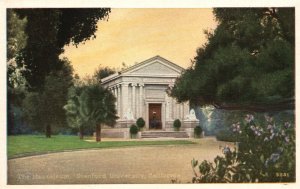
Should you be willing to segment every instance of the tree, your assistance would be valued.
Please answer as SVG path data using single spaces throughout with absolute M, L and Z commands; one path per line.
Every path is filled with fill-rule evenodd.
M 64 46 L 70 44 L 77 45 L 82 42 L 96 37 L 95 33 L 97 30 L 97 21 L 106 19 L 110 11 L 109 7 L 102 9 L 7 9 L 8 21 L 8 29 L 7 33 L 8 37 L 8 60 L 14 57 L 17 66 L 10 64 L 8 66 L 8 86 L 13 88 L 10 91 L 17 89 L 13 86 L 19 85 L 19 81 L 25 81 L 25 96 L 22 109 L 26 120 L 30 123 L 33 128 L 40 130 L 44 127 L 46 122 L 48 122 L 47 131 L 47 137 L 51 137 L 51 126 L 65 125 L 65 113 L 62 108 L 66 103 L 66 95 L 72 79 L 72 69 L 68 69 L 62 62 L 68 61 L 59 57 L 64 51 Z M 8 112 L 12 112 L 8 114 L 8 127 L 11 129 L 13 117 L 13 106 L 10 104 L 15 97 L 11 96 L 18 93 L 10 93 L 11 98 L 9 98 Z
M 197 56 L 193 59 L 193 64 L 181 77 L 176 80 L 175 87 L 171 90 L 171 95 L 177 98 L 180 102 L 188 100 L 197 105 L 214 105 L 216 108 L 234 110 L 243 110 L 260 111 L 288 109 L 294 109 L 295 87 L 294 75 L 295 69 L 295 8 L 218 8 L 213 10 L 216 19 L 219 23 L 215 31 L 211 32 L 206 31 L 208 42 L 197 50 Z
M 72 77 L 73 69 L 68 60 L 65 59 L 60 62 L 62 65 L 63 69 L 59 71 L 50 73 L 45 79 L 45 87 L 43 91 L 39 92 L 28 92 L 24 100 L 23 107 L 25 118 L 30 125 L 36 130 L 45 131 L 46 137 L 50 138 L 52 132 L 53 127 L 62 127 L 66 125 L 65 110 L 64 112 L 63 107 L 67 102 L 67 91 L 69 87 L 73 85 L 73 79 Z
M 7 68 L 7 132 L 9 135 L 19 133 L 20 129 L 20 125 L 23 125 L 22 114 L 20 110 L 23 98 L 25 97 L 25 87 L 26 81 L 24 77 L 22 77 L 21 72 L 22 68 L 17 68 L 15 58 L 18 54 L 21 49 L 26 45 L 26 40 L 27 36 L 25 34 L 24 30 L 26 23 L 26 19 L 19 19 L 15 12 L 11 9 L 8 9 L 7 12 Z
M 68 93 L 68 99 L 67 103 L 64 107 L 65 111 L 66 109 L 67 122 L 69 126 L 73 128 L 77 128 L 79 131 L 79 135 L 80 139 L 83 139 L 84 133 L 84 127 L 88 125 L 85 121 L 85 120 L 80 111 L 82 108 L 83 103 L 80 102 L 79 98 L 81 94 L 84 89 L 84 86 L 73 86 L 69 88 Z
M 77 46 L 80 43 L 95 37 L 95 33 L 97 29 L 97 20 L 106 19 L 111 9 L 107 8 L 100 9 L 94 8 L 96 9 L 15 9 L 21 19 L 27 18 L 27 22 L 25 30 L 26 35 L 28 36 L 26 46 L 22 49 L 20 54 L 17 58 L 18 67 L 23 67 L 27 68 L 22 72 L 27 81 L 27 87 L 31 90 L 35 91 L 44 89 L 43 88 L 45 77 L 52 72 L 61 69 L 59 62 L 59 55 L 64 51 L 63 47 L 71 43 Z
M 7 9 L 7 61 L 8 61 L 16 57 L 19 51 L 26 46 L 26 43 L 27 37 L 24 30 L 27 22 L 26 18 L 20 19 L 19 19 L 17 15 L 13 9 Z
M 113 94 L 106 89 L 105 90 L 102 86 L 95 84 L 93 85 L 87 86 L 83 91 L 79 98 L 80 103 L 82 103 L 80 111 L 79 111 L 82 117 L 84 117 L 85 121 L 96 127 L 96 142 L 101 141 L 101 125 L 104 124 L 111 126 L 115 124 L 117 118 L 116 114 L 116 110 L 115 103 L 116 100 Z
M 99 83 L 101 83 L 101 79 L 105 78 L 106 77 L 115 73 L 116 73 L 116 70 L 114 68 L 104 67 L 99 66 L 96 70 L 94 74 L 94 76 Z

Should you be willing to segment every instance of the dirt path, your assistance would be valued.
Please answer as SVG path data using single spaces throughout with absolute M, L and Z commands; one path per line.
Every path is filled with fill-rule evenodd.
M 222 153 L 218 146 L 225 144 L 217 141 L 211 137 L 199 140 L 198 144 L 191 145 L 163 146 L 136 147 L 90 150 L 58 153 L 14 159 L 8 161 L 8 184 L 86 184 L 109 183 L 170 183 L 171 179 L 176 179 L 182 183 L 191 182 L 193 175 L 190 163 L 193 158 L 197 159 L 200 161 L 205 159 L 212 160 L 216 155 Z

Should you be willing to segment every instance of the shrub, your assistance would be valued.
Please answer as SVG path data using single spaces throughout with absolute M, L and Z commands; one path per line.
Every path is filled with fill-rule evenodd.
M 239 136 L 235 135 L 232 131 L 225 129 L 221 130 L 219 130 L 216 135 L 216 139 L 219 141 L 234 142 L 238 142 L 239 140 Z
M 131 137 L 135 136 L 138 132 L 138 127 L 134 124 L 132 124 L 130 128 L 130 131 Z
M 202 129 L 200 125 L 198 127 L 197 125 L 194 129 L 194 136 L 195 138 L 199 138 L 201 135 L 203 130 Z
M 179 130 L 181 126 L 181 121 L 178 119 L 176 119 L 175 121 L 174 119 L 173 126 L 175 129 L 175 130 Z
M 194 172 L 193 182 L 199 183 L 222 182 L 295 182 L 295 130 L 291 123 L 287 122 L 283 124 L 275 124 L 272 118 L 266 116 L 266 125 L 255 124 L 253 115 L 248 115 L 247 114 L 244 125 L 239 122 L 232 125 L 232 131 L 239 141 L 234 149 L 231 149 L 228 145 L 223 148 L 223 156 L 217 156 L 212 163 L 205 160 L 199 166 L 197 160 L 192 160 L 192 165 Z M 195 169 L 198 166 L 198 173 Z
M 141 117 L 137 119 L 136 124 L 138 127 L 139 128 L 141 129 L 142 128 L 145 126 L 145 122 L 143 118 Z

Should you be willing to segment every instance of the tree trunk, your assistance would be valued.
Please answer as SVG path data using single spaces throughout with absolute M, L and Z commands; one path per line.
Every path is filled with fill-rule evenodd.
M 80 140 L 83 140 L 84 136 L 84 134 L 83 127 L 81 125 L 79 128 L 79 134 Z
M 97 125 L 96 126 L 96 142 L 100 142 L 101 140 L 101 124 Z
M 51 138 L 51 126 L 52 125 L 48 124 L 46 126 L 46 136 L 47 138 Z

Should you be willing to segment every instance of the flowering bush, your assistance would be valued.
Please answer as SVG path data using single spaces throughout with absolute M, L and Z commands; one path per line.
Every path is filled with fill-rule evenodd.
M 195 175 L 193 179 L 193 183 L 220 182 L 295 182 L 295 129 L 289 121 L 281 125 L 276 125 L 272 117 L 265 116 L 266 122 L 266 126 L 256 124 L 255 121 L 254 116 L 248 114 L 243 124 L 239 122 L 233 124 L 231 128 L 239 142 L 236 142 L 236 146 L 233 150 L 229 146 L 225 146 L 222 151 L 224 155 L 222 156 L 217 156 L 214 160 L 214 164 L 205 160 L 199 166 L 197 160 L 192 160 L 192 166 Z M 199 170 L 198 172 L 194 169 L 198 166 Z

